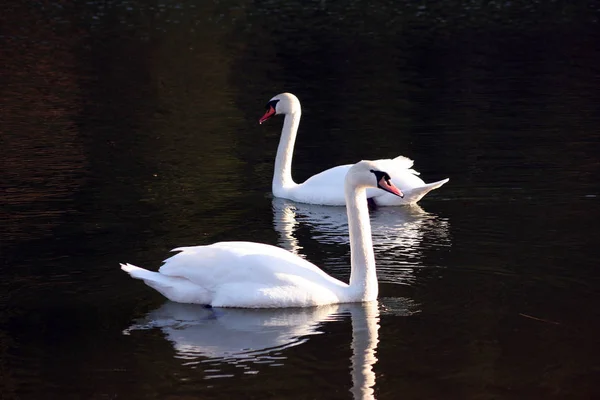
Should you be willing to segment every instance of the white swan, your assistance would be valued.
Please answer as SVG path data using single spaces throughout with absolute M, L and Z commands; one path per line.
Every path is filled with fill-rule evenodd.
M 259 121 L 260 125 L 274 115 L 279 114 L 285 114 L 284 121 L 275 161 L 272 190 L 274 196 L 304 203 L 337 206 L 345 205 L 344 192 L 344 177 L 353 164 L 341 165 L 328 169 L 311 177 L 301 184 L 293 182 L 291 171 L 294 146 L 301 116 L 301 107 L 298 98 L 290 93 L 281 93 L 272 98 L 266 106 L 267 111 Z M 448 178 L 435 182 L 427 184 L 417 176 L 418 172 L 412 169 L 414 161 L 401 155 L 393 159 L 385 159 L 377 160 L 380 166 L 393 177 L 393 182 L 403 193 L 405 197 L 399 197 L 377 189 L 366 190 L 369 201 L 379 206 L 391 206 L 415 204 L 429 192 L 448 182 Z
M 121 264 L 121 268 L 134 278 L 140 279 L 174 302 L 205 304 L 217 307 L 274 308 L 287 307 L 303 307 L 342 303 L 371 301 L 377 298 L 378 288 L 368 209 L 365 190 L 369 187 L 377 187 L 399 196 L 402 192 L 391 182 L 389 174 L 381 169 L 377 161 L 361 161 L 350 168 L 345 179 L 345 191 L 350 239 L 351 263 L 350 283 L 346 284 L 330 276 L 311 263 L 281 248 L 265 244 L 250 242 L 221 242 L 206 246 L 186 247 L 176 249 L 179 253 L 166 260 L 158 272 L 149 271 L 130 264 Z

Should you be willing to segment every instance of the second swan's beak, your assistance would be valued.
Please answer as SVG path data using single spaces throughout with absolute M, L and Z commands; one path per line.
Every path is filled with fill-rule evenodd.
M 386 191 L 398 196 L 402 198 L 404 197 L 404 195 L 401 190 L 394 185 L 391 181 L 392 180 L 386 180 L 385 176 L 380 179 L 378 183 L 378 187 Z
M 268 109 L 266 112 L 259 120 L 259 124 L 261 124 L 267 120 L 275 114 L 275 108 L 271 106 L 270 105 Z

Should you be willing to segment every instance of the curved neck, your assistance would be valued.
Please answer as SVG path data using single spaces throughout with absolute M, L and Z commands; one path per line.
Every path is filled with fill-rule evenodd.
M 301 111 L 297 110 L 296 112 L 285 115 L 284 122 L 278 147 L 275 161 L 274 172 L 272 183 L 272 191 L 276 197 L 285 189 L 295 185 L 291 172 L 293 151 L 298 128 L 301 116 Z
M 345 189 L 346 205 L 350 240 L 351 262 L 350 288 L 359 296 L 359 300 L 364 301 L 376 300 L 378 293 L 378 288 L 373 247 L 372 243 L 371 230 L 366 192 L 366 188 L 357 188 L 345 183 Z

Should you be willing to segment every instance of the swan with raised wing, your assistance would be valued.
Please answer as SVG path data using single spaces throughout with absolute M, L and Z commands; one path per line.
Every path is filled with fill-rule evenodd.
M 140 279 L 174 302 L 203 304 L 218 307 L 274 308 L 316 306 L 330 304 L 371 301 L 377 299 L 378 287 L 366 192 L 367 188 L 379 188 L 396 196 L 402 196 L 402 192 L 392 183 L 390 176 L 377 161 L 360 161 L 352 166 L 347 173 L 344 186 L 350 242 L 351 264 L 350 282 L 347 284 L 330 276 L 308 261 L 279 247 L 253 242 L 219 242 L 211 245 L 176 248 L 179 253 L 166 260 L 157 273 L 129 264 L 121 264 L 121 268 L 134 278 Z
M 301 106 L 297 97 L 290 93 L 282 93 L 275 96 L 267 103 L 266 112 L 259 121 L 260 125 L 274 115 L 281 114 L 285 115 L 275 161 L 272 190 L 274 196 L 304 203 L 337 206 L 345 205 L 344 190 L 344 178 L 352 164 L 340 165 L 321 172 L 311 177 L 304 182 L 299 184 L 293 181 L 291 170 L 294 146 L 301 116 Z M 393 206 L 415 204 L 429 192 L 448 182 L 448 178 L 428 184 L 418 177 L 419 173 L 413 169 L 413 160 L 403 156 L 399 156 L 393 159 L 381 159 L 376 161 L 393 177 L 392 182 L 404 192 L 404 198 L 373 188 L 367 190 L 367 196 L 371 205 L 382 206 Z

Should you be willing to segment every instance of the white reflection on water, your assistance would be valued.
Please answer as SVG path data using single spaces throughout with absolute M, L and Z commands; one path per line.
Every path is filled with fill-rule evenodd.
M 127 329 L 123 333 L 129 335 L 133 330 L 161 329 L 165 336 L 172 344 L 179 358 L 187 360 L 184 364 L 203 368 L 207 379 L 235 376 L 220 369 L 226 365 L 234 365 L 243 369 L 246 374 L 258 374 L 257 364 L 281 365 L 286 361 L 285 349 L 306 343 L 311 335 L 323 333 L 318 329 L 324 322 L 341 320 L 350 315 L 352 326 L 352 334 L 350 367 L 352 379 L 351 391 L 356 399 L 373 399 L 376 376 L 372 368 L 377 361 L 375 354 L 378 342 L 379 318 L 379 302 L 342 304 L 310 308 L 262 309 L 207 308 L 197 305 L 167 302 Z M 407 315 L 412 314 L 410 301 L 392 304 L 394 315 Z M 383 305 L 385 312 L 389 312 L 390 306 Z
M 131 330 L 160 328 L 174 347 L 178 357 L 189 361 L 187 365 L 195 365 L 205 362 L 239 365 L 248 373 L 253 373 L 252 364 L 266 364 L 280 361 L 280 351 L 304 343 L 310 335 L 320 334 L 317 328 L 319 324 L 335 315 L 340 310 L 337 305 L 311 308 L 267 309 L 209 308 L 197 305 L 168 302 L 150 313 L 145 318 L 124 331 L 127 335 Z
M 413 279 L 413 268 L 422 266 L 423 250 L 429 247 L 450 246 L 449 221 L 434 214 L 425 211 L 418 205 L 403 207 L 382 207 L 370 212 L 373 244 L 376 256 L 379 280 L 386 282 L 405 283 Z M 272 202 L 274 216 L 273 221 L 274 228 L 279 234 L 279 246 L 303 257 L 302 251 L 304 246 L 298 234 L 299 229 L 309 227 L 311 234 L 310 239 L 325 244 L 349 246 L 347 218 L 345 207 L 334 207 L 297 203 L 286 199 L 274 198 Z

